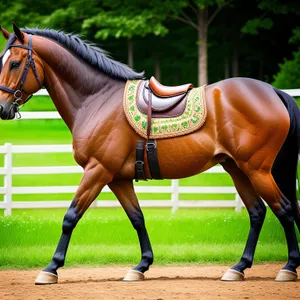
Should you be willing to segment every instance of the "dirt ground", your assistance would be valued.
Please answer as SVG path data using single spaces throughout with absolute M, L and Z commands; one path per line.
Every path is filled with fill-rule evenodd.
M 275 276 L 282 266 L 277 264 L 267 264 L 265 265 L 256 265 L 246 272 L 246 280 L 242 282 L 223 282 L 219 280 L 223 273 L 227 270 L 228 266 L 190 266 L 152 267 L 146 274 L 146 280 L 142 282 L 123 282 L 122 279 L 129 268 L 123 267 L 77 268 L 61 269 L 59 273 L 59 283 L 55 285 L 35 286 L 33 281 L 40 270 L 20 271 L 13 270 L 5 271 L 0 271 L 0 300 L 25 300 L 29 299 L 40 300 L 55 299 L 59 300 L 120 299 L 149 299 L 153 300 L 182 299 L 253 299 L 273 300 L 300 299 L 300 282 L 294 282 L 282 283 L 274 281 Z

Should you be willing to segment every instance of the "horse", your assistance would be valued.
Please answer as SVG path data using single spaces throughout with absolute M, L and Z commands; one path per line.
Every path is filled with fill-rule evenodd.
M 81 181 L 63 220 L 61 236 L 52 259 L 36 278 L 35 284 L 52 284 L 58 281 L 58 268 L 63 266 L 72 233 L 77 223 L 105 185 L 108 185 L 119 201 L 137 233 L 141 251 L 141 261 L 126 274 L 124 280 L 144 280 L 144 274 L 153 262 L 153 253 L 143 214 L 134 190 L 133 181 L 135 174 L 136 144 L 141 138 L 132 128 L 127 121 L 122 104 L 124 90 L 127 80 L 144 80 L 144 73 L 136 72 L 127 66 L 108 57 L 102 49 L 81 40 L 79 36 L 49 29 L 20 29 L 14 23 L 12 35 L 1 26 L 1 31 L 7 43 L 1 59 L 0 90 L 0 116 L 2 120 L 13 119 L 19 112 L 19 107 L 29 100 L 30 96 L 44 86 L 47 90 L 59 113 L 71 132 L 74 158 L 84 171 Z M 244 251 L 239 262 L 227 271 L 221 280 L 234 281 L 244 280 L 244 271 L 252 266 L 254 254 L 266 212 L 265 201 L 276 216 L 284 229 L 288 248 L 288 262 L 279 272 L 275 280 L 282 281 L 297 281 L 297 268 L 300 264 L 300 257 L 294 223 L 300 228 L 300 212 L 296 196 L 296 177 L 300 139 L 300 113 L 296 103 L 292 97 L 264 82 L 248 78 L 231 78 L 205 86 L 205 92 L 207 111 L 206 121 L 200 129 L 182 136 L 156 140 L 161 176 L 165 179 L 178 179 L 198 174 L 217 164 L 221 164 L 230 175 L 241 198 L 249 214 L 250 222 L 250 230 Z M 145 155 L 145 175 L 147 179 L 152 179 L 147 159 Z

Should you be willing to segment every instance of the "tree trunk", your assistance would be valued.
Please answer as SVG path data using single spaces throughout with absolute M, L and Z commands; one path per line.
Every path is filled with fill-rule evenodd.
M 260 59 L 259 72 L 259 74 L 258 79 L 263 81 L 264 79 L 264 60 L 262 59 Z
M 132 39 L 128 39 L 128 59 L 127 63 L 129 67 L 133 68 L 133 46 Z
M 208 83 L 207 66 L 207 43 L 208 21 L 208 10 L 209 9 L 206 8 L 202 9 L 198 9 L 198 63 L 198 85 L 200 86 Z
M 239 75 L 239 57 L 238 40 L 239 38 L 237 33 L 236 33 L 233 40 L 232 58 L 232 76 L 234 77 L 238 77 Z
M 155 57 L 155 64 L 154 69 L 155 67 L 154 74 L 155 78 L 159 81 L 160 81 L 160 74 L 161 76 L 160 69 L 160 60 L 158 54 Z
M 224 59 L 224 77 L 225 79 L 229 78 L 230 75 L 229 62 L 228 56 L 225 56 Z

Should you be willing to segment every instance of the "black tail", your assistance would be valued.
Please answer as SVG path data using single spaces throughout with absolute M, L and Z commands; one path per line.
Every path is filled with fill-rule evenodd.
M 272 173 L 275 180 L 277 184 L 281 191 L 289 201 L 291 201 L 293 208 L 295 221 L 300 232 L 300 210 L 297 199 L 296 191 L 297 169 L 298 161 L 298 157 L 300 150 L 300 112 L 296 102 L 291 96 L 284 92 L 280 90 L 273 88 L 282 101 L 286 107 L 289 114 L 290 120 L 290 127 L 288 135 L 276 159 L 272 169 Z

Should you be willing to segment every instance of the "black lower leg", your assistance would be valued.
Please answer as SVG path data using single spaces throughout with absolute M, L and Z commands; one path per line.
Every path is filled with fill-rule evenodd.
M 52 259 L 50 263 L 43 271 L 49 272 L 55 274 L 57 274 L 57 270 L 58 268 L 63 266 L 64 264 L 65 259 L 67 250 L 73 229 L 74 229 L 80 217 L 78 216 L 75 204 L 75 200 L 73 200 L 67 212 L 64 217 L 62 229 L 62 234 L 59 241 L 58 245 Z
M 236 265 L 231 268 L 239 272 L 243 273 L 246 268 L 250 268 L 252 265 L 255 251 L 260 232 L 264 221 L 266 212 L 266 208 L 264 204 L 261 200 L 258 200 L 256 206 L 248 210 L 250 219 L 250 229 L 247 242 L 242 256 L 240 262 Z
M 152 264 L 154 259 L 153 257 L 153 253 L 151 245 L 145 225 L 145 223 L 143 215 L 141 210 L 137 210 L 137 211 L 129 213 L 128 212 L 128 216 L 133 226 L 137 232 L 140 244 L 141 252 L 141 260 L 139 264 L 135 267 L 132 269 L 139 271 L 143 273 L 148 270 L 150 265 Z
M 279 220 L 284 229 L 287 243 L 288 247 L 288 263 L 283 269 L 289 270 L 295 272 L 296 272 L 296 268 L 300 265 L 300 257 L 297 239 L 296 236 L 294 225 L 294 218 L 291 203 L 285 199 L 286 200 L 281 202 L 282 206 L 282 207 L 279 211 L 275 212 L 275 214 Z

